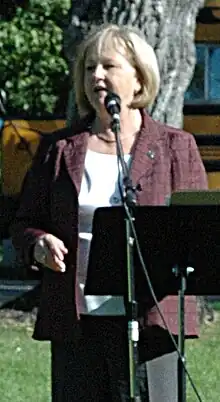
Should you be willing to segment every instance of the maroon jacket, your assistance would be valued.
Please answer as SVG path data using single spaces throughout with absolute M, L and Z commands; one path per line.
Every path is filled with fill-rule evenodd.
M 73 130 L 65 129 L 53 134 L 54 141 L 43 140 L 39 147 L 31 169 L 26 178 L 20 205 L 12 231 L 14 245 L 23 261 L 28 265 L 33 264 L 33 249 L 37 236 L 46 232 L 52 233 L 63 241 L 69 251 L 66 260 L 67 269 L 65 273 L 57 273 L 48 269 L 44 269 L 39 310 L 33 338 L 40 340 L 64 340 L 77 324 L 78 320 L 75 302 L 75 285 L 76 261 L 78 238 L 78 198 L 83 172 L 89 134 L 88 121 L 81 121 Z M 154 121 L 145 113 L 143 113 L 143 125 L 139 136 L 133 148 L 133 160 L 131 168 L 131 176 L 134 184 L 140 183 L 142 190 L 137 193 L 139 205 L 164 205 L 166 197 L 176 190 L 183 189 L 207 189 L 207 183 L 206 174 L 193 136 L 181 130 L 169 127 Z M 167 296 L 159 303 L 172 333 L 178 334 L 177 315 L 178 308 L 176 296 Z M 197 334 L 197 318 L 195 297 L 186 296 L 186 336 L 193 336 Z M 149 326 L 156 325 L 164 326 L 155 308 L 147 312 L 145 325 Z

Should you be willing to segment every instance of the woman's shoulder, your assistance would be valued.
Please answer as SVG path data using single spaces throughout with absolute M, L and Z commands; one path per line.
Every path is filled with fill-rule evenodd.
M 193 137 L 193 135 L 182 128 L 178 128 L 161 122 L 159 121 L 155 121 L 154 119 L 154 122 L 161 131 L 165 135 L 171 139 L 181 139 L 184 141 L 192 137 Z
M 167 135 L 169 140 L 170 148 L 174 151 L 179 151 L 187 153 L 189 153 L 195 150 L 197 150 L 197 145 L 193 134 L 188 132 L 183 129 L 167 126 Z
M 144 122 L 146 126 L 149 126 L 159 133 L 159 137 L 164 140 L 165 139 L 171 144 L 180 143 L 184 143 L 189 142 L 194 139 L 193 135 L 190 133 L 181 128 L 177 128 L 173 126 L 171 126 L 167 124 L 154 119 L 149 114 L 145 112 L 144 116 L 145 116 Z
M 188 139 L 194 136 L 190 133 L 181 128 L 178 128 L 167 125 L 164 126 L 166 126 L 166 130 L 167 134 L 170 138 L 177 139 L 182 139 L 183 141 L 188 140 L 190 140 Z
M 192 133 L 190 133 L 181 128 L 177 128 L 160 122 L 155 122 L 155 123 L 160 131 L 161 131 L 161 136 L 165 137 L 167 141 L 165 142 L 169 143 L 169 145 L 171 149 L 183 149 L 181 150 L 188 148 L 194 148 L 196 145 L 195 139 Z

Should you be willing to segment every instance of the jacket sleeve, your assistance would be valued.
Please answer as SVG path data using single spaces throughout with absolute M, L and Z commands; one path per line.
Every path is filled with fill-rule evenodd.
M 183 131 L 180 131 L 173 134 L 171 144 L 171 151 L 172 159 L 171 163 L 172 175 L 172 191 L 196 189 L 208 189 L 208 185 L 207 176 L 199 151 L 193 135 Z
M 42 139 L 34 158 L 30 170 L 28 171 L 24 180 L 20 197 L 20 205 L 10 229 L 12 237 L 12 241 L 16 251 L 18 259 L 23 263 L 28 266 L 33 264 L 33 247 L 38 237 L 48 231 L 49 225 L 49 197 L 51 176 L 54 162 L 51 154 L 52 154 L 53 145 L 49 143 L 47 139 Z

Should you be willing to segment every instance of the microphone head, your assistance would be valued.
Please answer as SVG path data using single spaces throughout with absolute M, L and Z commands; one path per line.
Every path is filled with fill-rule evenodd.
M 107 97 L 106 95 L 104 103 L 107 111 L 110 115 L 119 114 L 121 110 L 121 101 L 120 97 L 116 94 L 112 92 L 108 92 Z

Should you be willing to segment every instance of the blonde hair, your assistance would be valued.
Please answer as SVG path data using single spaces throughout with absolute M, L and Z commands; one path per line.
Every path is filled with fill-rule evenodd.
M 135 95 L 131 105 L 130 106 L 135 109 L 148 107 L 153 103 L 159 91 L 160 79 L 160 75 L 157 61 L 155 53 L 153 49 L 141 36 L 136 30 L 127 26 L 120 26 L 112 24 L 108 24 L 100 27 L 94 32 L 90 33 L 88 37 L 80 44 L 74 65 L 74 74 L 73 72 L 75 98 L 78 110 L 80 116 L 84 116 L 94 111 L 86 96 L 84 89 L 84 83 L 85 61 L 87 53 L 93 46 L 97 46 L 99 54 L 100 54 L 105 46 L 111 47 L 118 51 L 119 44 L 125 48 L 126 56 L 137 72 L 137 76 L 141 85 L 140 91 Z

